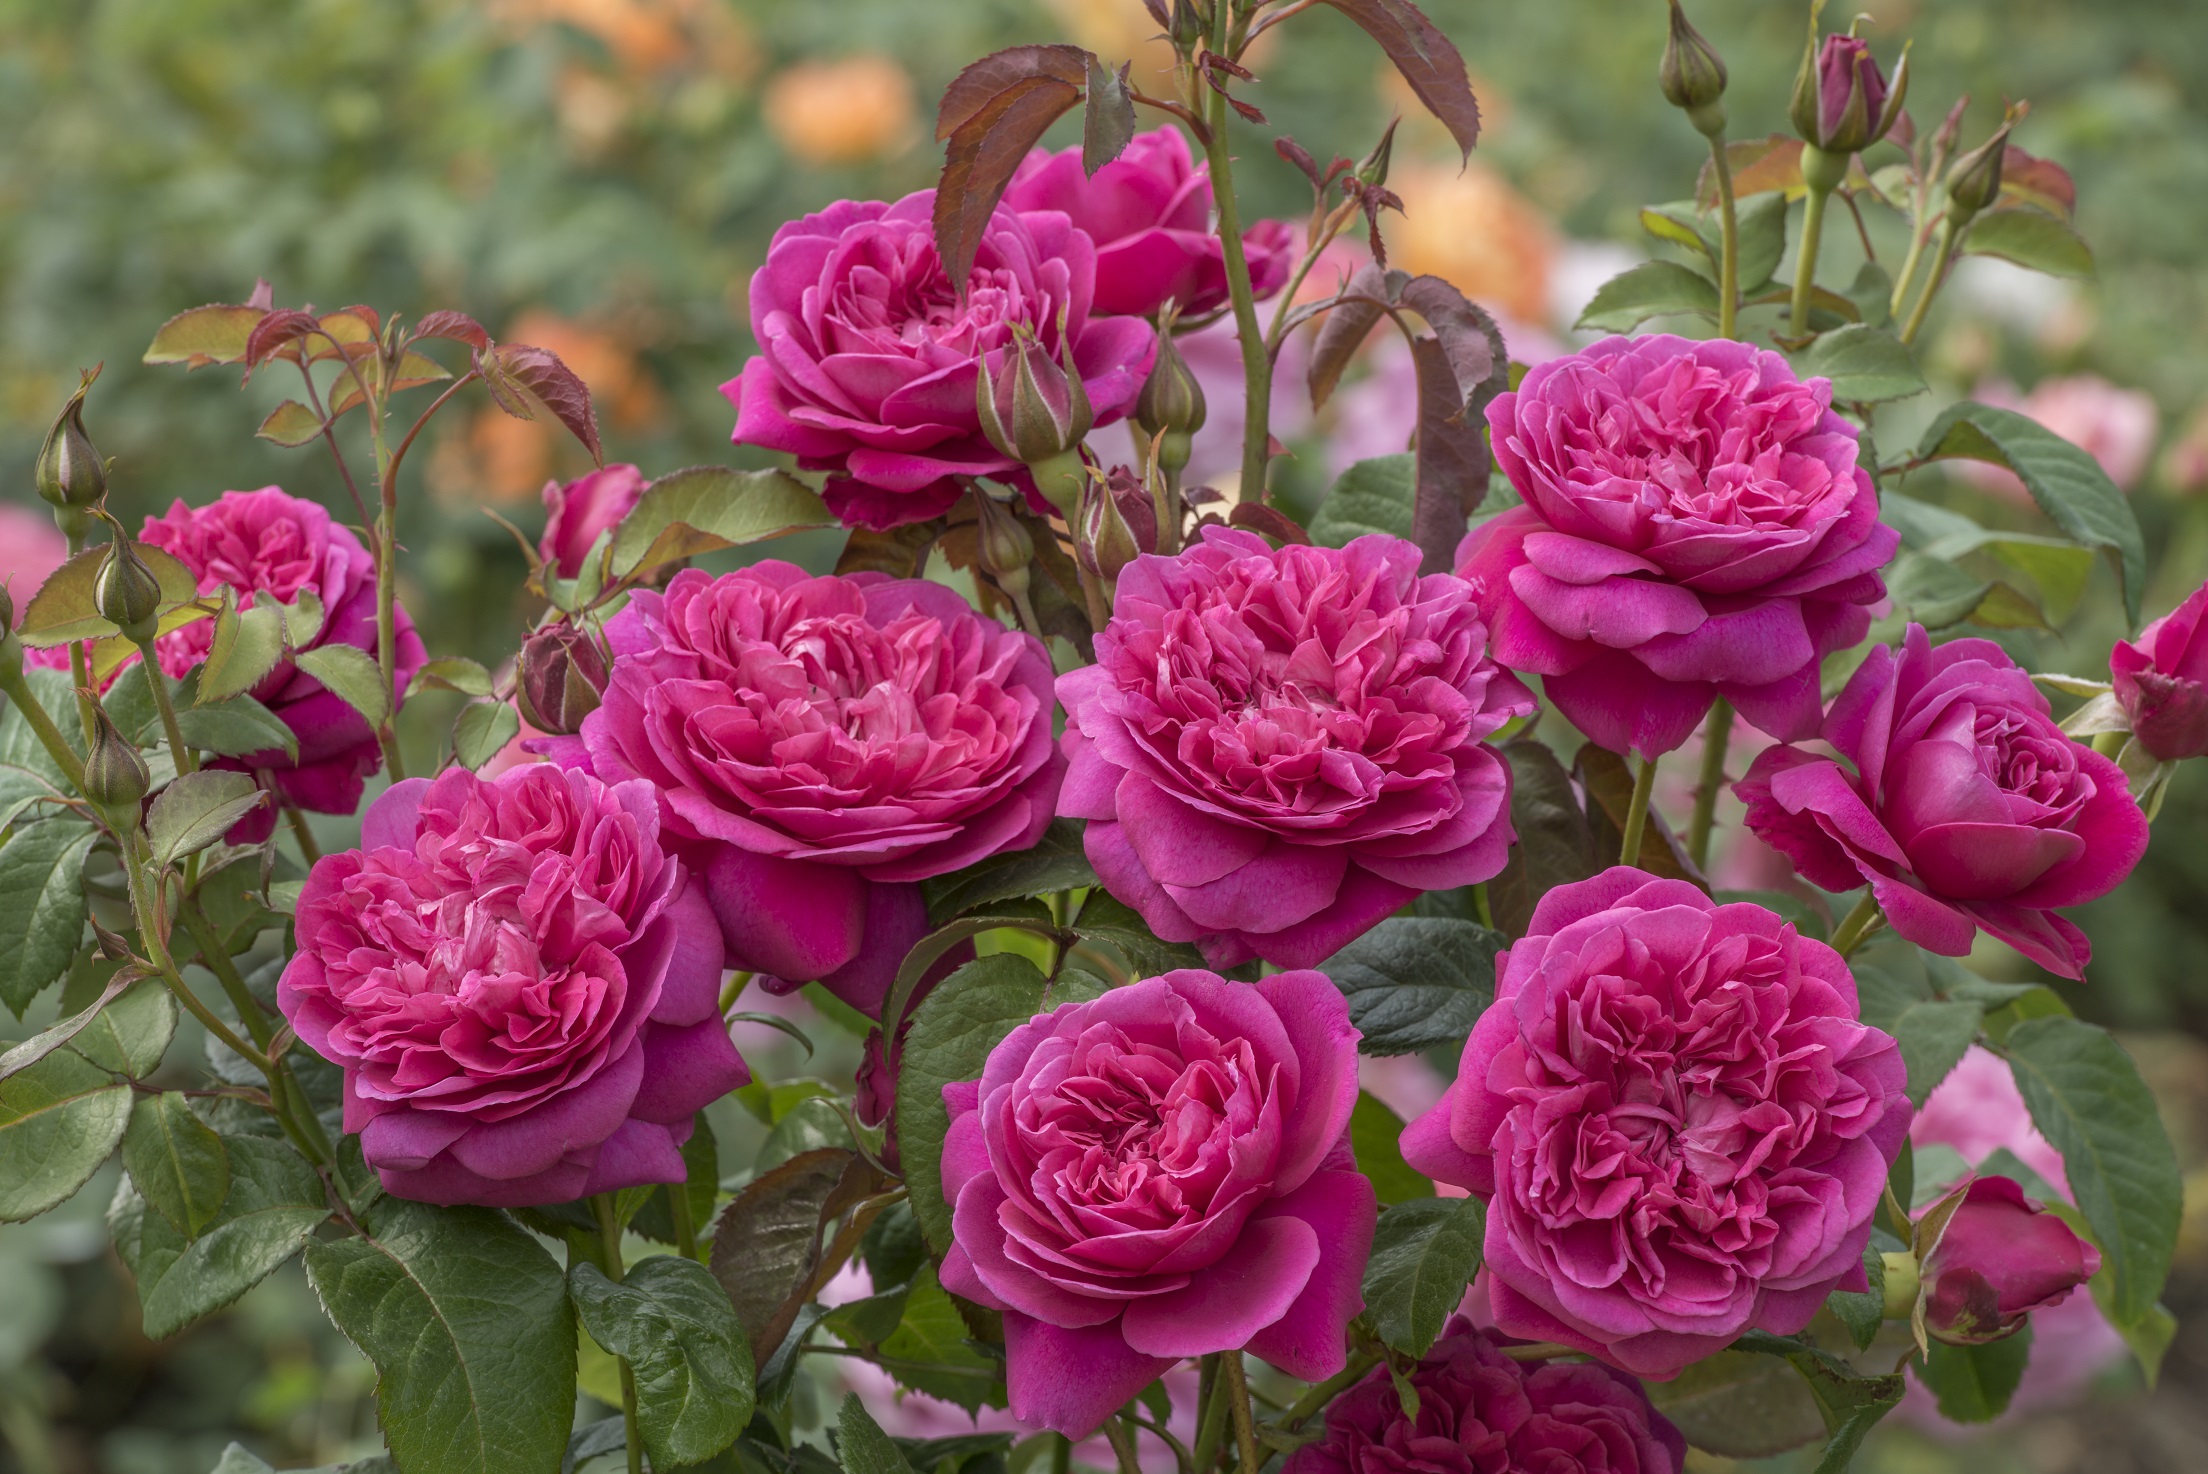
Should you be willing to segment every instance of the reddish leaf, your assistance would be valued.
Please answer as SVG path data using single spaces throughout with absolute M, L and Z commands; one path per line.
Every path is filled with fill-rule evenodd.
M 1454 45 L 1411 0 L 1325 0 L 1364 30 L 1384 51 L 1421 102 L 1447 127 L 1466 158 L 1477 141 L 1481 118 L 1463 58 Z
M 1145 7 L 1152 18 L 1161 28 L 1170 29 L 1171 23 L 1170 14 L 1166 0 L 1144 0 Z
M 1283 135 L 1275 139 L 1275 151 L 1285 161 L 1305 175 L 1315 189 L 1324 189 L 1324 182 L 1314 156 L 1305 148 L 1290 137 Z
M 1087 91 L 1084 121 L 1083 163 L 1086 174 L 1093 177 L 1101 167 L 1119 157 L 1133 137 L 1136 121 L 1129 82 L 1130 62 L 1114 74 L 1092 55 L 1087 64 Z
M 1801 139 L 1775 133 L 1761 139 L 1739 140 L 1727 144 L 1727 160 L 1733 176 L 1736 198 L 1743 199 L 1755 194 L 1779 190 L 1792 193 L 1805 188 L 1800 169 Z M 1715 208 L 1718 199 L 1712 164 L 1704 164 L 1697 184 L 1697 203 L 1705 210 Z
M 1303 527 L 1276 509 L 1259 503 L 1237 502 L 1231 510 L 1228 519 L 1229 525 L 1254 531 L 1281 543 L 1310 544 L 1309 535 Z
M 256 325 L 247 339 L 244 358 L 249 371 L 305 337 L 323 331 L 322 323 L 313 313 L 298 309 L 282 309 L 269 312 Z
M 1410 341 L 1418 386 L 1418 416 L 1416 442 L 1416 482 L 1412 533 L 1422 552 L 1422 573 L 1450 572 L 1458 543 L 1463 539 L 1467 520 L 1466 502 L 1476 505 L 1486 486 L 1487 449 L 1479 427 L 1468 420 L 1464 397 L 1441 342 L 1423 334 Z
M 1389 273 L 1375 264 L 1364 265 L 1352 276 L 1339 302 L 1328 311 L 1316 337 L 1306 377 L 1313 408 L 1322 407 L 1334 391 L 1344 370 L 1393 301 L 1395 292 L 1407 278 L 1402 272 Z
M 2034 205 L 2066 221 L 2073 217 L 2076 204 L 2076 184 L 2068 171 L 2052 161 L 2036 157 L 2011 144 L 2005 149 L 2002 174 L 2001 200 L 1997 206 Z
M 1091 53 L 1070 45 L 1028 45 L 1000 50 L 967 66 L 947 88 L 939 108 L 936 139 L 944 142 L 1012 85 L 1035 78 L 1051 78 L 1078 90 L 1085 88 Z
M 538 419 L 540 410 L 566 426 L 591 453 L 595 462 L 603 464 L 602 450 L 589 391 L 583 381 L 550 350 L 526 345 L 503 344 L 477 357 L 477 367 L 494 399 L 509 415 L 528 420 Z
M 333 348 L 326 340 L 309 350 L 309 359 L 317 361 L 337 358 L 341 350 L 346 359 L 359 360 L 377 351 L 380 318 L 373 308 L 356 305 L 321 316 L 318 320 L 320 327 L 337 346 Z
M 1050 125 L 1082 99 L 1083 87 L 1052 74 L 1037 73 L 1010 80 L 956 125 L 950 136 L 934 202 L 933 229 L 944 270 L 962 297 L 985 229 L 1014 172 Z M 1029 52 L 1072 52 L 1083 59 L 1084 75 L 1087 54 L 1075 48 L 1019 48 Z M 970 67 L 953 86 L 954 95 L 975 68 Z M 949 115 L 951 95 L 946 95 L 945 116 Z
M 491 341 L 486 331 L 471 317 L 464 313 L 451 310 L 439 310 L 426 315 L 414 330 L 416 338 L 440 338 L 461 342 L 480 352 L 489 349 Z

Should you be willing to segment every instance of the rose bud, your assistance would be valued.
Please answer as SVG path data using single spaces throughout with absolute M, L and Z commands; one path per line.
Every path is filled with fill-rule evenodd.
M 34 472 L 38 494 L 58 511 L 68 509 L 82 510 L 100 503 L 107 489 L 105 465 L 83 424 L 83 402 L 98 373 L 97 369 L 82 376 L 80 385 L 51 426 L 40 451 Z
M 1709 137 L 1722 133 L 1727 120 L 1721 99 L 1728 82 L 1726 66 L 1707 40 L 1690 24 L 1677 0 L 1671 0 L 1669 35 L 1660 68 L 1660 86 L 1668 102 L 1687 112 L 1696 129 Z
M 980 360 L 975 406 L 984 435 L 996 449 L 1030 467 L 1041 494 L 1071 522 L 1077 514 L 1081 473 L 1077 461 L 1078 447 L 1094 423 L 1094 412 L 1078 372 L 1054 362 L 1033 333 L 1015 326 L 1013 340 L 993 372 L 987 357 Z
M 1791 120 L 1798 134 L 1813 148 L 1836 156 L 1861 152 L 1885 136 L 1900 116 L 1907 85 L 1907 52 L 1889 85 L 1866 44 L 1851 33 L 1825 37 L 1820 47 L 1815 36 L 1815 14 L 1812 10 L 1812 37 L 1798 74 L 1791 109 Z M 1805 175 L 1812 167 L 1812 159 L 1804 157 Z
M 1160 437 L 1157 459 L 1165 470 L 1176 474 L 1189 463 L 1193 434 L 1204 426 L 1208 410 L 1201 384 L 1178 350 L 1169 331 L 1160 334 L 1156 361 L 1137 401 L 1135 419 L 1148 440 Z
M 1013 510 L 990 494 L 977 490 L 975 498 L 977 513 L 977 562 L 980 569 L 1017 605 L 1026 599 L 1030 585 L 1029 569 L 1035 557 L 1034 540 Z
M 86 704 L 96 724 L 93 739 L 84 761 L 84 789 L 86 797 L 103 807 L 134 812 L 149 790 L 151 783 L 150 769 L 135 747 L 125 739 L 96 699 Z
M 517 692 L 521 713 L 531 726 L 548 735 L 570 735 L 579 732 L 583 718 L 598 708 L 607 676 L 607 663 L 596 642 L 583 629 L 564 621 L 541 627 L 527 638 L 520 653 Z
M 1076 555 L 1083 569 L 1112 583 L 1121 571 L 1142 553 L 1156 551 L 1156 514 L 1149 493 L 1126 467 L 1115 467 L 1107 477 L 1093 477 L 1084 495 L 1076 541 Z
M 156 633 L 155 617 L 162 597 L 158 579 L 136 550 L 136 544 L 117 528 L 116 537 L 98 570 L 95 583 L 95 603 L 102 616 L 118 627 L 135 644 L 150 641 Z
M 1974 1179 L 1921 1268 L 1926 1332 L 1933 1338 L 1952 1345 L 1980 1344 L 2007 1337 L 2022 1326 L 2030 1312 L 2056 1305 L 2099 1270 L 2098 1249 L 2078 1238 L 2063 1220 L 2026 1198 L 2015 1180 L 1989 1175 Z
M 2116 697 L 2130 718 L 2133 735 L 2143 750 L 2160 761 L 2172 761 L 2208 754 L 2208 584 L 2204 584 L 2169 614 L 2147 625 L 2136 642 L 2118 640 L 2111 657 L 2111 676 Z
M 1996 133 L 1978 148 L 1956 160 L 1946 174 L 1946 190 L 1957 214 L 1966 218 L 1988 208 L 1998 200 L 2001 192 L 2004 162 L 2010 133 L 2026 111 L 2020 106 L 2011 110 Z
M 637 466 L 618 462 L 564 484 L 548 480 L 541 495 L 549 516 L 538 547 L 541 558 L 560 578 L 575 578 L 581 573 L 584 559 L 600 535 L 618 524 L 634 508 L 648 483 Z

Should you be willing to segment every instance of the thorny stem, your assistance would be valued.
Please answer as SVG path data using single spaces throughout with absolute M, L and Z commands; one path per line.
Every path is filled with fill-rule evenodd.
M 1721 696 L 1713 706 L 1705 730 L 1700 778 L 1688 838 L 1689 855 L 1697 868 L 1706 868 L 1716 803 L 1724 783 L 1726 759 L 1734 721 L 1734 709 Z
M 1736 200 L 1724 135 L 1721 130 L 1708 136 L 1713 162 L 1713 173 L 1719 196 L 1721 233 L 1720 298 L 1718 336 L 1729 339 L 1737 335 L 1739 248 Z
M 1257 1448 L 1251 1403 L 1240 1351 L 1223 1352 L 1220 1362 L 1221 1393 L 1227 1401 L 1241 1467 L 1241 1474 L 1258 1474 L 1262 1461 Z
M 1807 335 L 1809 306 L 1821 241 L 1824 215 L 1831 193 L 1811 186 L 1806 193 L 1804 214 L 1792 294 L 1789 333 L 1797 338 Z
M 1843 958 L 1848 957 L 1883 921 L 1883 916 L 1873 893 L 1867 890 L 1842 921 L 1833 934 L 1831 945 Z
M 276 1034 L 195 897 L 186 894 L 177 918 L 198 948 L 202 965 L 215 976 L 258 1048 L 266 1054 Z M 334 1153 L 320 1122 L 282 1058 L 272 1055 L 266 1070 L 271 1108 L 286 1133 L 311 1161 L 325 1167 L 334 1161 Z
M 1226 1421 L 1225 1401 L 1222 1392 L 1223 1376 L 1220 1371 L 1223 1355 L 1215 1353 L 1201 1358 L 1199 1402 L 1200 1411 L 1194 1457 L 1197 1474 L 1212 1474 L 1217 1464 Z
M 1900 335 L 1900 341 L 1906 345 L 1912 343 L 1924 322 L 1932 301 L 1951 263 L 1958 237 L 1956 218 L 1952 211 L 1941 220 L 1937 245 L 1931 267 L 1909 318 Z
M 93 698 L 86 693 L 92 688 L 92 678 L 83 640 L 70 641 L 68 646 L 71 676 L 80 721 L 88 747 L 92 740 L 96 729 L 96 720 L 93 713 Z
M 1277 355 L 1287 330 L 1287 322 L 1298 292 L 1326 249 L 1339 234 L 1354 213 L 1353 208 L 1345 205 L 1327 213 L 1292 276 L 1280 293 L 1271 324 L 1266 334 L 1268 355 Z
M 1207 100 L 1208 129 L 1205 145 L 1228 284 L 1241 349 L 1247 396 L 1240 494 L 1245 499 L 1265 500 L 1270 441 L 1269 416 L 1272 364 L 1258 316 L 1240 226 L 1227 133 L 1228 102 L 1222 92 L 1210 91 Z M 1221 0 L 1213 0 L 1212 50 L 1225 53 L 1229 6 Z
M 176 770 L 181 775 L 196 771 L 196 758 L 192 750 L 183 740 L 167 677 L 161 668 L 155 653 L 155 639 L 150 637 L 137 642 L 145 669 L 147 683 L 153 693 Z
M 1342 1372 L 1314 1386 L 1288 1408 L 1279 1421 L 1284 1428 L 1293 1431 L 1323 1410 L 1336 1395 L 1359 1380 L 1380 1362 L 1380 1358 L 1369 1352 L 1360 1350 L 1351 1354 Z
M 303 354 L 298 365 L 302 375 L 309 406 L 321 424 L 321 435 L 329 450 L 363 524 L 373 521 L 336 438 L 334 419 L 325 413 L 309 366 Z
M 389 446 L 385 421 L 386 401 L 371 392 L 353 356 L 331 336 L 344 370 L 352 379 L 368 421 L 374 450 L 380 494 L 379 514 L 372 527 L 377 597 L 378 665 L 387 696 L 387 712 L 376 733 L 390 779 L 395 782 L 406 777 L 395 727 L 397 706 L 395 630 L 396 460 Z
M 611 1280 L 617 1283 L 624 1277 L 621 1228 L 615 1218 L 612 1194 L 600 1194 L 589 1199 L 598 1226 L 601 1266 Z M 640 1432 L 635 1377 L 628 1358 L 619 1358 L 621 1392 L 628 1474 L 643 1474 L 643 1450 Z
M 83 791 L 84 775 L 81 761 L 31 691 L 20 670 L 11 675 L 0 675 L 0 688 L 22 713 L 43 747 L 79 793 Z
M 1628 867 L 1636 866 L 1642 851 L 1657 764 L 1656 756 L 1645 757 L 1636 777 L 1623 830 L 1619 864 Z

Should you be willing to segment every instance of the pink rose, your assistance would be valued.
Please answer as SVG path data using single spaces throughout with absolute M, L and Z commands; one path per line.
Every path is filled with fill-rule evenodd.
M 49 512 L 11 503 L 0 503 L 0 578 L 19 614 L 46 580 L 68 559 L 67 543 Z
M 1040 641 L 981 616 L 946 586 L 873 574 L 819 577 L 772 560 L 715 578 L 694 569 L 677 574 L 663 594 L 641 590 L 605 627 L 614 661 L 601 706 L 583 719 L 582 736 L 592 771 L 609 781 L 642 777 L 658 792 L 669 836 L 693 847 L 734 965 L 794 984 L 817 979 L 861 1011 L 878 1012 L 903 955 L 928 927 L 917 883 L 1000 852 L 1031 848 L 1051 819 L 1064 766 L 1051 741 L 1051 661 Z
M 636 465 L 618 462 L 566 483 L 547 481 L 542 494 L 549 518 L 538 546 L 540 555 L 559 577 L 573 579 L 581 572 L 585 557 L 600 535 L 617 525 L 634 507 L 649 483 Z
M 646 783 L 603 784 L 586 774 L 532 763 L 487 782 L 462 769 L 394 784 L 363 815 L 363 848 L 325 857 L 312 868 L 297 907 L 298 950 L 278 982 L 278 1004 L 301 1038 L 345 1072 L 344 1123 L 390 1192 L 420 1201 L 521 1207 L 684 1178 L 680 1148 L 698 1110 L 750 1078 L 718 1014 L 721 942 L 700 890 L 661 845 L 656 799 Z
M 1890 924 L 1905 938 L 1944 955 L 1965 955 L 1979 927 L 2063 977 L 2079 978 L 2091 952 L 2086 936 L 2050 908 L 2078 905 L 2113 890 L 2143 856 L 2149 829 L 2115 763 L 2061 733 L 2044 696 L 1998 645 L 1983 639 L 1957 639 L 1934 649 L 1921 625 L 1910 625 L 1900 654 L 1875 647 L 1833 704 L 1821 734 L 1855 769 L 1800 747 L 1778 746 L 1759 755 L 1735 790 L 1747 805 L 1746 823 L 1767 843 L 1789 856 L 1806 880 L 1833 892 L 1868 884 Z
M 2109 661 L 2115 694 L 2129 716 L 2135 738 L 2148 754 L 2165 762 L 2208 754 L 2208 584 L 2202 585 L 2169 614 L 2147 625 L 2136 641 L 2118 640 Z
M 1496 459 L 1526 503 L 1476 526 L 1458 552 L 1458 572 L 1475 583 L 1501 664 L 1543 676 L 1547 696 L 1582 733 L 1612 751 L 1658 755 L 1680 746 L 1720 694 L 1757 727 L 1787 740 L 1810 736 L 1819 722 L 1818 662 L 1864 637 L 1899 535 L 1879 522 L 1873 482 L 1858 465 L 1857 429 L 1831 410 L 1828 380 L 1798 381 L 1782 357 L 1736 342 L 1654 337 L 1605 339 L 1580 353 L 1533 368 L 1517 391 L 1498 396 L 1487 411 Z
M 1100 426 L 1131 410 L 1155 356 L 1155 337 L 1147 324 L 1132 318 L 1091 318 L 1097 256 L 1092 242 L 1061 214 L 999 208 L 983 239 L 962 299 L 936 253 L 930 221 L 934 191 L 920 191 L 892 204 L 844 201 L 778 229 L 750 289 L 750 323 L 760 350 L 722 390 L 738 410 L 733 441 L 791 453 L 807 468 L 831 471 L 825 497 L 848 525 L 882 528 L 933 517 L 954 503 L 967 476 L 1005 477 L 1017 467 L 983 436 L 975 407 L 979 364 L 1000 371 L 1016 325 L 1032 331 L 1056 360 L 1063 333 Z
M 1818 53 L 1813 76 L 1797 87 L 1792 120 L 1805 141 L 1822 149 L 1846 153 L 1859 152 L 1882 137 L 1895 119 L 1887 117 L 1888 83 L 1866 43 L 1850 34 L 1827 35 Z
M 1511 840 L 1509 766 L 1482 739 L 1533 705 L 1523 686 L 1489 659 L 1471 588 L 1451 575 L 1419 576 L 1419 549 L 1404 540 L 1372 534 L 1340 550 L 1294 544 L 1275 550 L 1255 534 L 1213 527 L 1179 557 L 1142 556 L 1119 576 L 1112 620 L 1096 640 L 1097 663 L 1060 677 L 1057 692 L 1069 715 L 1064 744 L 1070 762 L 1061 813 L 1087 819 L 1085 849 L 1102 882 L 1166 940 L 1197 943 L 1215 968 L 1262 957 L 1283 966 L 1312 967 L 1423 891 L 1473 884 L 1500 872 Z
M 1874 1211 L 1910 1121 L 1903 1064 L 1895 1041 L 1860 1022 L 1855 983 L 1839 955 L 1756 904 L 1717 905 L 1695 887 L 1617 866 L 1591 880 L 1552 889 L 1536 906 L 1528 935 L 1499 956 L 1497 997 L 1467 1040 L 1456 1081 L 1440 1105 L 1405 1129 L 1401 1148 L 1413 1167 L 1490 1200 L 1484 1251 L 1495 1323 L 1508 1334 L 1572 1345 L 1634 1374 L 1665 1379 L 1753 1328 L 1786 1335 L 1802 1330 L 1834 1288 L 1864 1288 L 1862 1261 Z
M 1416 1418 L 1406 1416 L 1398 1389 L 1384 1366 L 1342 1394 L 1327 1408 L 1324 1438 L 1291 1454 L 1283 1474 L 1677 1474 L 1684 1468 L 1685 1440 L 1671 1423 L 1652 1408 L 1639 1382 L 1612 1369 L 1589 1363 L 1518 1362 L 1502 1354 L 1490 1336 L 1459 1315 L 1407 1378 L 1418 1394 Z
M 1055 153 L 1037 148 L 1022 162 L 1003 200 L 1017 212 L 1061 211 L 1096 244 L 1094 308 L 1098 313 L 1150 316 L 1170 297 L 1184 316 L 1194 317 L 1223 307 L 1229 298 L 1222 246 L 1212 224 L 1213 197 L 1207 166 L 1194 163 L 1184 134 L 1170 126 L 1135 135 L 1119 157 L 1090 176 L 1084 171 L 1080 145 Z M 1293 271 L 1300 244 L 1297 232 L 1284 222 L 1268 220 L 1255 223 L 1243 237 L 1252 283 L 1260 301 L 1279 291 Z
M 941 1269 L 945 1287 L 1004 1314 L 1011 1413 L 1023 1423 L 1083 1438 L 1150 1381 L 1183 1357 L 1246 1349 L 1304 1381 L 1321 1381 L 1345 1366 L 1345 1327 L 1361 1307 L 1361 1280 L 1378 1214 L 1374 1191 L 1350 1157 L 1346 1129 L 1356 1098 L 1356 1033 L 1341 994 L 1318 972 L 1283 972 L 1246 985 L 1198 971 L 1177 971 L 1058 1008 L 1015 1030 L 991 1052 L 981 1080 L 943 1087 L 952 1122 L 944 1145 L 943 1190 L 954 1206 L 954 1244 Z
M 1955 1345 L 1973 1345 L 2004 1338 L 2020 1328 L 2031 1313 L 2060 1303 L 2098 1271 L 2101 1257 L 2093 1245 L 2081 1241 L 2064 1221 L 2025 1197 L 2016 1181 L 2000 1175 L 1974 1178 L 1922 1267 L 1926 1330 L 1933 1338 Z

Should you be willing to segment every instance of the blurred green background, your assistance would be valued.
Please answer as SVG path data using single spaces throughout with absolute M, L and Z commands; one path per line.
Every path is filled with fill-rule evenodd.
M 251 437 L 278 388 L 137 363 L 156 325 L 185 306 L 242 299 L 264 275 L 281 303 L 465 309 L 501 336 L 553 347 L 593 385 L 611 458 L 658 471 L 732 457 L 724 382 L 748 353 L 743 288 L 778 223 L 842 196 L 893 196 L 931 181 L 931 101 L 961 64 L 1005 43 L 1065 38 L 1157 68 L 1138 0 L 0 0 L 0 498 L 28 504 L 35 448 L 80 366 L 106 362 L 90 417 L 126 517 L 271 481 L 343 505 L 328 459 Z M 1982 137 L 2006 96 L 2034 103 L 2016 141 L 2071 168 L 2100 275 L 2082 288 L 1987 272 L 1944 303 L 1926 346 L 1935 400 L 1886 410 L 1881 441 L 1904 443 L 1945 399 L 2085 382 L 2082 437 L 2111 439 L 2157 562 L 2147 608 L 2159 614 L 2208 573 L 2208 5 L 2198 0 L 1882 0 L 1864 31 L 1885 58 L 1913 39 L 1913 113 L 1928 126 L 1963 91 L 1975 99 L 1966 133 Z M 0 1230 L 0 1466 L 40 1474 L 204 1474 L 233 1436 L 290 1466 L 353 1456 L 375 1447 L 366 1372 L 287 1270 L 219 1319 L 159 1346 L 139 1335 L 135 1299 L 104 1245 L 105 1174 L 54 1220 Z M 1410 213 L 1390 228 L 1400 256 L 1543 330 L 1626 249 L 1642 250 L 1636 206 L 1689 195 L 1704 147 L 1653 86 L 1665 17 L 1659 0 L 1431 0 L 1429 8 L 1470 59 L 1489 125 L 1472 172 L 1461 175 L 1431 124 L 1406 123 L 1395 178 Z M 484 507 L 536 530 L 543 482 L 583 468 L 574 446 L 465 398 L 415 457 L 404 517 L 406 595 L 434 652 L 501 658 L 527 619 L 518 554 Z M 2079 1011 L 2130 1031 L 2160 1086 L 2188 1163 L 2198 1165 L 2208 1007 L 2208 764 L 2194 764 L 2173 789 L 2147 863 L 2126 889 L 2082 915 L 2098 949 L 2089 987 L 2068 989 Z M 1968 1445 L 1902 1428 L 1882 1433 L 1862 1464 L 1888 1471 L 2208 1468 L 2208 1275 L 2197 1230 L 2170 1298 L 2188 1323 L 2155 1396 L 2118 1366 L 2084 1400 Z M 1318 155 L 1362 153 L 1404 99 L 1373 50 L 1340 17 L 1320 9 L 1275 33 L 1247 95 Z M 1730 62 L 1734 137 L 1781 128 L 1804 22 L 1793 0 L 1696 0 L 1691 14 Z M 2121 618 L 2104 573 L 2064 632 L 2015 641 L 2039 667 L 2097 673 Z M 1300 216 L 1304 186 L 1249 134 L 1246 212 Z M 1980 489 L 1923 478 L 1909 489 L 2021 527 L 2035 516 Z M 782 1056 L 765 1033 L 745 1046 L 768 1070 L 834 1070 Z M 2094 379 L 2137 393 L 2110 402 Z

